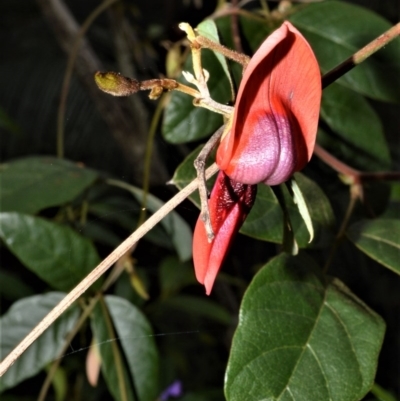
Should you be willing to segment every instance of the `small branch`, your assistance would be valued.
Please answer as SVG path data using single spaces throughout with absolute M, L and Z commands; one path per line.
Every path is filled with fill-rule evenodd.
M 206 161 L 209 155 L 219 141 L 225 129 L 225 125 L 217 130 L 211 137 L 201 151 L 195 160 L 194 163 L 197 173 L 197 177 L 199 184 L 199 193 L 201 204 L 201 212 L 200 216 L 201 220 L 203 220 L 209 242 L 211 242 L 214 238 L 214 234 L 211 222 L 210 217 L 208 202 L 208 193 L 206 185 L 206 181 L 205 172 Z
M 231 15 L 231 32 L 234 44 L 234 46 L 235 50 L 239 53 L 243 53 L 243 50 L 240 38 L 238 20 L 238 16 L 236 13 Z M 238 0 L 232 0 L 232 7 L 234 8 L 238 8 Z
M 334 258 L 336 252 L 343 239 L 351 217 L 355 207 L 358 199 L 362 199 L 363 195 L 363 187 L 359 184 L 353 184 L 350 188 L 350 198 L 348 206 L 343 220 L 331 248 L 325 264 L 322 271 L 326 274 Z
M 56 307 L 52 309 L 32 331 L 22 340 L 0 364 L 0 378 L 8 369 L 33 342 L 73 303 L 99 278 L 123 255 L 141 238 L 152 228 L 170 212 L 193 192 L 198 188 L 199 183 L 198 179 L 195 179 L 171 199 L 147 220 L 106 258 L 95 268 L 70 292 L 64 297 Z M 206 170 L 206 178 L 208 179 L 219 170 L 215 163 Z
M 351 178 L 351 184 L 362 184 L 366 182 L 377 181 L 400 181 L 400 172 L 385 171 L 371 172 L 360 171 L 349 166 L 345 163 L 341 161 L 317 144 L 315 146 L 314 152 L 319 158 L 333 169 L 338 172 Z
M 390 29 L 369 43 L 346 60 L 334 68 L 323 76 L 322 81 L 322 87 L 324 88 L 331 84 L 343 75 L 364 61 L 373 54 L 389 43 L 391 41 L 400 35 L 400 22 Z
M 200 35 L 196 37 L 196 41 L 204 48 L 210 49 L 218 52 L 224 56 L 240 64 L 244 67 L 246 67 L 250 60 L 250 57 L 244 54 L 228 48 L 203 36 Z

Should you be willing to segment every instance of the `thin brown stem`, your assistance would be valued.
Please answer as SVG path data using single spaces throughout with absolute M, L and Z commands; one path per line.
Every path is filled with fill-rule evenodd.
M 231 15 L 231 31 L 235 50 L 239 53 L 243 53 L 243 50 L 240 38 L 239 28 L 238 19 L 238 13 L 237 15 L 236 13 Z M 234 8 L 238 8 L 238 0 L 232 0 L 232 7 Z
M 400 22 L 371 42 L 355 53 L 350 57 L 334 68 L 324 75 L 322 79 L 322 84 L 323 88 L 327 87 L 327 86 L 335 81 L 343 75 L 364 61 L 373 54 L 389 43 L 391 41 L 400 35 Z
M 99 278 L 123 255 L 141 238 L 161 220 L 193 192 L 198 188 L 199 183 L 198 179 L 195 179 L 178 193 L 169 201 L 146 221 L 95 268 L 51 310 L 33 330 L 20 342 L 0 364 L 0 378 L 8 369 L 31 344 L 67 309 Z M 208 179 L 219 170 L 215 163 L 206 170 L 206 178 Z
M 341 161 L 331 154 L 326 150 L 317 144 L 316 144 L 314 149 L 314 153 L 324 162 L 337 172 L 343 174 L 351 179 L 351 183 L 358 184 L 362 184 L 366 182 L 377 181 L 400 181 L 400 172 L 387 171 L 369 172 L 361 171 L 353 168 L 349 166 L 345 163 Z
M 205 169 L 207 159 L 212 151 L 215 147 L 219 141 L 224 131 L 225 127 L 226 126 L 222 126 L 213 134 L 201 151 L 195 160 L 194 163 L 197 173 L 197 178 L 199 182 L 199 193 L 201 204 L 201 212 L 200 216 L 201 220 L 203 220 L 209 242 L 211 242 L 214 238 L 214 234 L 211 222 L 208 203 L 208 193 L 206 184 Z
M 228 48 L 203 36 L 200 35 L 196 37 L 196 41 L 204 48 L 210 49 L 218 52 L 227 58 L 232 60 L 246 67 L 249 61 L 250 61 L 250 57 L 244 54 Z
M 331 248 L 325 264 L 323 270 L 326 274 L 334 258 L 336 252 L 343 239 L 348 225 L 358 199 L 362 198 L 363 191 L 362 186 L 358 184 L 355 184 L 350 187 L 350 198 L 348 206 L 343 220 L 337 234 L 334 242 Z

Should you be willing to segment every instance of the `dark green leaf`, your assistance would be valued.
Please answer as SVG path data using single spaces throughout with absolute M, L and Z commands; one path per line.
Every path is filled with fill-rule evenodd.
M 191 229 L 184 219 L 178 214 L 174 210 L 162 219 L 160 223 L 170 237 L 180 259 L 184 261 L 191 259 L 192 253 L 192 233 Z M 115 180 L 108 180 L 108 183 L 127 190 L 135 197 L 137 201 L 141 204 L 144 195 L 143 190 L 123 182 Z M 165 204 L 161 200 L 150 194 L 147 194 L 146 199 L 146 208 L 153 213 L 159 209 Z
M 306 7 L 302 7 L 288 18 L 304 35 L 311 45 L 316 55 L 323 73 L 335 67 L 371 41 L 392 27 L 390 23 L 378 15 L 364 8 L 339 1 L 326 1 L 310 4 Z M 367 60 L 339 79 L 338 83 L 353 89 L 360 93 L 383 101 L 400 102 L 400 39 L 396 39 Z
M 242 227 L 240 232 L 255 238 L 276 243 L 282 243 L 283 227 L 283 214 L 278 201 L 270 187 L 260 184 L 254 206 Z M 295 175 L 297 183 L 302 193 L 309 210 L 314 231 L 315 237 L 311 245 L 314 246 L 319 246 L 331 239 L 332 235 L 330 229 L 334 222 L 334 215 L 329 200 L 316 183 L 302 174 L 296 173 Z M 288 209 L 296 240 L 300 248 L 308 246 L 309 240 L 309 234 L 306 226 L 301 216 L 288 191 L 285 191 L 285 200 Z
M 202 149 L 204 145 L 199 145 L 196 149 L 189 154 L 185 159 L 177 168 L 171 181 L 178 189 L 182 189 L 197 177 L 196 171 L 194 167 L 194 161 Z M 197 191 L 196 191 L 190 195 L 189 198 L 199 209 L 200 207 L 200 199 Z M 214 162 L 214 154 L 211 154 L 206 163 L 206 169 Z M 208 189 L 211 190 L 216 176 L 213 176 L 207 183 Z
M 89 273 L 100 261 L 95 248 L 89 240 L 81 236 L 70 228 L 40 218 L 17 213 L 0 213 L 0 237 L 15 256 L 28 268 L 54 288 L 64 291 L 69 291 Z
M 163 136 L 168 142 L 175 143 L 184 143 L 198 140 L 211 135 L 223 124 L 222 116 L 205 109 L 193 106 L 193 98 L 180 92 L 174 91 L 171 95 L 169 102 L 166 107 L 164 115 L 163 128 Z M 202 57 L 203 66 L 210 74 L 208 85 L 212 99 L 218 102 L 225 104 L 230 101 L 231 95 L 230 84 L 222 67 L 212 52 L 208 50 L 202 50 Z M 184 70 L 189 72 L 193 71 L 192 67 L 191 56 L 189 56 L 184 66 Z M 183 83 L 188 84 L 181 79 Z
M 341 139 L 333 138 L 334 146 L 330 146 L 339 156 L 343 155 L 348 162 L 355 167 L 366 170 L 377 169 L 386 169 L 390 167 L 390 154 L 383 130 L 381 122 L 377 114 L 364 97 L 351 90 L 337 84 L 333 84 L 324 90 L 321 107 L 321 117 L 329 126 Z
M 311 216 L 312 223 L 314 230 L 314 239 L 311 245 L 314 246 L 318 246 L 325 245 L 331 241 L 333 236 L 332 229 L 336 220 L 329 200 L 320 187 L 313 181 L 302 173 L 295 173 L 295 178 L 304 198 Z M 298 211 L 291 207 L 290 211 L 296 237 L 300 247 L 307 246 L 309 240 L 308 231 Z
M 167 297 L 172 294 L 179 291 L 182 288 L 188 285 L 196 283 L 193 267 L 192 263 L 183 263 L 179 261 L 176 257 L 166 257 L 162 262 L 160 266 L 159 274 L 159 278 L 161 290 L 163 297 Z
M 49 327 L 21 356 L 0 379 L 0 391 L 14 386 L 26 379 L 35 375 L 49 363 L 59 356 L 59 354 L 64 344 L 66 335 L 73 327 L 78 318 L 79 312 L 75 306 L 68 310 Z M 63 293 L 52 292 L 47 294 L 34 296 L 22 299 L 13 304 L 8 311 L 0 320 L 1 333 L 0 352 L 1 360 L 12 351 L 12 350 L 42 319 L 51 310 L 64 298 L 65 294 Z
M 244 223 L 240 231 L 242 233 L 251 237 L 266 241 L 277 243 L 282 243 L 283 229 L 283 214 L 280 205 L 271 188 L 268 186 L 261 184 L 258 187 L 256 200 L 252 209 Z
M 73 200 L 95 181 L 98 175 L 95 171 L 83 168 L 74 163 L 61 159 L 50 157 L 31 157 L 13 161 L 0 165 L 0 180 L 1 184 L 0 201 L 2 211 L 15 211 L 34 214 L 43 209 L 48 207 L 61 205 Z
M 352 242 L 362 251 L 373 259 L 395 272 L 395 273 L 400 274 L 400 219 L 376 219 L 374 220 L 363 220 L 352 225 L 347 231 L 347 235 Z
M 154 401 L 159 391 L 158 382 L 158 355 L 153 333 L 150 325 L 146 318 L 140 310 L 132 304 L 121 298 L 114 296 L 107 296 L 105 300 L 115 327 L 118 338 L 121 343 L 129 369 L 139 400 L 144 401 Z
M 130 233 L 134 231 L 138 226 L 140 207 L 139 203 L 123 197 L 112 196 L 89 203 L 89 213 L 95 215 L 103 223 L 116 224 L 126 230 Z M 156 225 L 153 229 L 148 232 L 144 237 L 146 240 L 170 250 L 174 249 L 171 239 L 161 225 Z M 122 242 L 122 238 L 117 237 L 113 229 L 108 230 L 109 242 L 113 241 L 113 246 L 117 245 Z M 88 220 L 84 232 L 87 236 L 87 230 L 90 230 L 90 225 L 96 225 L 96 221 Z M 97 239 L 94 235 L 92 236 L 88 235 L 92 238 Z M 103 241 L 108 239 L 103 236 Z M 114 241 L 118 238 L 117 242 Z
M 305 401 L 315 400 L 322 401 L 334 400 L 349 401 L 360 400 L 371 388 L 374 378 L 379 351 L 382 343 L 385 325 L 382 319 L 352 294 L 342 283 L 335 279 L 326 283 L 311 259 L 301 254 L 295 257 L 281 254 L 261 269 L 253 280 L 245 294 L 240 311 L 239 325 L 234 336 L 225 379 L 225 393 L 228 401 L 294 400 Z
M 274 29 L 278 28 L 278 26 L 273 26 L 265 19 L 249 14 L 245 16 L 240 16 L 240 24 L 242 28 L 243 33 L 251 48 L 254 54 L 263 42 L 270 34 Z
M 91 316 L 91 325 L 95 343 L 94 346 L 98 348 L 101 361 L 101 369 L 110 392 L 116 401 L 136 401 L 132 388 L 128 367 L 126 365 L 118 342 L 119 338 L 115 332 L 111 321 L 110 314 L 104 301 L 102 299 L 95 307 Z
M 0 295 L 5 298 L 13 301 L 29 296 L 34 295 L 34 290 L 28 285 L 19 277 L 17 275 L 10 272 L 9 273 L 3 264 L 0 269 Z
M 158 309 L 166 310 L 172 313 L 171 309 L 180 313 L 186 313 L 192 316 L 197 316 L 209 319 L 228 326 L 233 320 L 227 310 L 212 300 L 198 297 L 185 295 L 186 296 L 177 296 L 168 298 L 158 305 Z

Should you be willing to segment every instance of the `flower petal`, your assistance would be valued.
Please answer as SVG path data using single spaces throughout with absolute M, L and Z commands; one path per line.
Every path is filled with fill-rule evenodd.
M 231 243 L 236 233 L 242 224 L 254 203 L 257 187 L 239 183 L 232 180 L 221 171 L 220 171 L 210 196 L 209 205 L 211 223 L 214 231 L 215 237 L 213 241 L 209 244 L 203 221 L 199 217 L 194 231 L 193 242 L 193 258 L 195 269 L 196 277 L 199 282 L 205 285 L 207 295 L 209 295 L 219 270 Z
M 317 128 L 321 95 L 321 80 L 318 64 L 310 46 L 301 34 L 289 22 L 285 22 L 281 27 L 270 35 L 257 51 L 246 68 L 239 90 L 231 130 L 222 140 L 217 153 L 217 163 L 233 180 L 248 184 L 263 182 L 270 185 L 275 185 L 285 181 L 296 171 L 301 170 L 311 157 L 314 148 Z

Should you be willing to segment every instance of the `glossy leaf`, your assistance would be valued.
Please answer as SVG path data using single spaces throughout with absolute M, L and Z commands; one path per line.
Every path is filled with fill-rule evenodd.
M 162 219 L 160 223 L 170 237 L 180 259 L 184 261 L 191 259 L 192 254 L 192 250 L 191 246 L 192 242 L 192 233 L 191 229 L 184 219 L 176 212 L 172 211 Z M 120 187 L 129 191 L 141 205 L 144 194 L 142 189 L 133 186 L 116 180 L 109 180 L 109 182 L 116 186 Z M 146 208 L 153 213 L 159 209 L 165 204 L 159 199 L 151 194 L 147 194 L 146 199 Z
M 95 171 L 81 167 L 76 164 L 69 161 L 52 157 L 30 157 L 5 163 L 0 166 L 0 180 L 1 184 L 0 201 L 2 211 L 14 211 L 34 214 L 43 209 L 64 204 L 73 200 L 87 188 L 97 179 L 98 175 Z
M 364 97 L 349 89 L 334 83 L 324 90 L 321 107 L 321 117 L 341 140 L 336 137 L 332 138 L 332 143 L 329 147 L 334 152 L 355 167 L 365 170 L 378 169 L 386 169 L 390 168 L 390 153 L 383 130 L 382 124 L 377 114 Z
M 391 24 L 380 16 L 364 8 L 344 2 L 333 1 L 311 3 L 306 7 L 299 8 L 298 12 L 292 14 L 289 19 L 304 35 L 312 47 L 319 62 L 323 74 L 335 67 L 371 41 L 392 27 Z M 393 41 L 367 60 L 340 78 L 337 82 L 360 93 L 379 100 L 394 102 L 400 102 L 399 94 L 400 90 L 400 38 Z
M 215 132 L 223 123 L 222 116 L 205 109 L 193 106 L 193 98 L 180 92 L 175 91 L 171 93 L 170 98 L 165 110 L 162 130 L 165 140 L 171 143 L 184 143 L 198 140 L 209 136 Z M 230 84 L 222 67 L 212 52 L 205 49 L 202 53 L 202 60 L 203 66 L 210 74 L 208 85 L 212 99 L 223 104 L 229 102 L 231 95 Z M 184 66 L 184 71 L 193 72 L 191 58 L 189 57 Z M 182 77 L 181 82 L 188 84 Z
M 121 344 L 136 391 L 140 400 L 145 401 L 154 401 L 158 392 L 158 355 L 153 333 L 149 322 L 140 310 L 132 304 L 121 298 L 114 296 L 106 296 L 105 299 L 119 340 Z
M 262 268 L 255 277 L 245 293 L 240 310 L 239 325 L 234 336 L 225 379 L 225 393 L 228 401 L 295 400 L 303 401 L 315 400 L 324 401 L 332 400 L 349 401 L 360 400 L 369 390 L 373 383 L 379 351 L 382 343 L 385 325 L 382 319 L 358 299 L 342 283 L 335 279 L 326 282 L 312 260 L 304 255 L 293 257 L 281 254 Z
M 347 234 L 348 238 L 362 251 L 370 257 L 400 275 L 400 219 L 376 219 L 374 220 L 365 220 L 355 223 L 348 229 Z
M 69 291 L 89 273 L 100 261 L 95 248 L 89 240 L 83 237 L 70 228 L 40 218 L 18 213 L 0 213 L 0 237 L 8 248 L 25 266 L 36 274 L 53 288 L 64 291 Z
M 64 344 L 66 335 L 73 327 L 78 318 L 79 312 L 78 308 L 74 306 L 68 310 L 49 327 L 21 356 L 0 379 L 0 391 L 13 387 L 24 380 L 35 375 L 58 356 Z M 7 312 L 0 320 L 1 334 L 0 350 L 1 360 L 12 351 L 12 350 L 42 319 L 51 310 L 63 299 L 66 294 L 57 292 L 53 292 L 43 295 L 39 295 L 21 299 L 13 304 Z
M 135 401 L 128 368 L 126 365 L 119 342 L 120 338 L 115 332 L 110 317 L 110 313 L 105 303 L 102 299 L 95 307 L 91 316 L 91 326 L 94 338 L 94 346 L 98 348 L 99 355 L 101 360 L 101 369 L 109 390 L 115 401 Z

